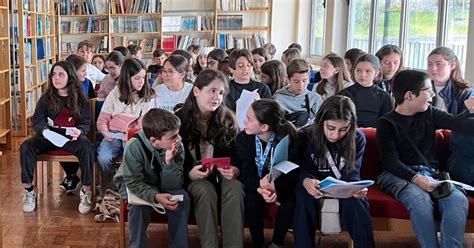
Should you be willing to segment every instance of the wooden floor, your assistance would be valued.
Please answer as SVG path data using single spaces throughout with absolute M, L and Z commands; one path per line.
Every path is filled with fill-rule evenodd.
M 117 223 L 107 223 L 103 224 L 95 223 L 92 214 L 81 215 L 77 209 L 79 201 L 77 194 L 70 196 L 65 195 L 59 190 L 58 185 L 63 176 L 58 165 L 54 165 L 53 182 L 49 187 L 45 195 L 38 199 L 38 207 L 34 213 L 22 213 L 22 188 L 20 183 L 19 146 L 19 140 L 15 140 L 14 150 L 3 152 L 1 159 L 0 182 L 1 206 L 0 210 L 2 219 L 0 242 L 5 248 L 14 247 L 118 247 L 119 228 Z M 416 240 L 412 234 L 400 234 L 384 232 L 375 232 L 376 247 L 418 247 Z M 152 225 L 148 230 L 149 247 L 167 247 L 167 233 L 165 225 Z M 347 233 L 337 235 L 327 236 L 322 238 L 320 247 L 347 247 L 349 238 Z M 189 247 L 200 247 L 196 226 L 189 226 Z M 293 237 L 289 233 L 285 247 L 294 247 Z M 247 229 L 245 235 L 245 247 L 251 247 L 251 241 Z M 466 234 L 466 247 L 472 247 L 472 238 Z M 269 241 L 271 237 L 271 230 L 266 230 L 266 237 Z

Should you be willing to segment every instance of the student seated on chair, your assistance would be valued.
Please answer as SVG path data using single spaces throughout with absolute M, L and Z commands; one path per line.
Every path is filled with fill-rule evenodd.
M 90 110 L 87 98 L 83 92 L 82 86 L 79 82 L 73 65 L 66 61 L 59 61 L 53 65 L 49 75 L 48 86 L 45 92 L 38 101 L 32 120 L 36 135 L 24 141 L 20 147 L 21 179 L 24 187 L 23 212 L 32 212 L 36 207 L 36 190 L 32 184 L 36 161 L 37 156 L 52 150 L 59 149 L 65 150 L 78 157 L 81 170 L 81 180 L 83 184 L 80 195 L 79 213 L 88 213 L 91 209 L 91 169 L 93 168 L 94 156 L 93 147 L 87 136 L 90 129 Z M 56 132 L 70 139 L 61 147 L 59 147 L 46 138 L 50 132 Z
M 183 141 L 186 158 L 184 164 L 186 187 L 193 201 L 196 220 L 200 237 L 201 247 L 219 248 L 218 207 L 220 205 L 222 242 L 222 247 L 243 247 L 244 241 L 243 229 L 244 225 L 244 190 L 243 185 L 237 178 L 240 171 L 237 163 L 231 163 L 227 168 L 218 166 L 204 167 L 200 162 L 202 158 L 231 157 L 235 152 L 234 141 L 238 128 L 234 113 L 223 104 L 224 95 L 228 89 L 226 76 L 221 72 L 206 68 L 196 79 L 191 93 L 176 114 L 181 119 L 182 125 L 180 131 Z
M 471 114 L 455 116 L 433 107 L 430 104 L 435 95 L 431 82 L 426 73 L 412 70 L 405 70 L 397 74 L 393 80 L 392 87 L 392 93 L 397 104 L 395 109 L 377 121 L 376 128 L 377 145 L 380 152 L 379 173 L 377 180 L 380 189 L 396 198 L 407 208 L 413 229 L 421 247 L 463 247 L 464 232 L 468 211 L 468 201 L 464 192 L 451 185 L 451 191 L 444 188 L 447 194 L 443 195 L 432 193 L 438 186 L 428 179 L 435 174 L 439 164 L 436 157 L 435 129 L 449 129 L 464 135 L 474 135 L 474 97 L 469 98 L 463 102 Z M 433 211 L 436 209 L 441 214 L 441 240 L 438 239 Z
M 145 67 L 142 62 L 134 58 L 129 58 L 124 61 L 118 81 L 118 85 L 110 92 L 105 100 L 97 121 L 97 129 L 104 137 L 100 144 L 97 153 L 97 157 L 101 171 L 101 190 L 103 194 L 108 188 L 113 188 L 112 181 L 115 171 L 113 159 L 121 154 L 125 145 L 125 134 L 128 128 L 141 127 L 143 115 L 149 111 L 153 106 L 154 91 L 146 82 L 146 72 Z
M 71 63 L 74 67 L 76 71 L 76 75 L 81 83 L 82 82 L 83 89 L 85 94 L 91 99 L 96 97 L 95 93 L 94 88 L 91 81 L 85 77 L 86 73 L 87 61 L 82 57 L 75 54 L 70 54 L 65 60 Z M 77 176 L 77 172 L 79 168 L 79 163 L 75 162 L 61 162 L 60 164 L 65 172 L 66 176 L 60 184 L 59 188 L 68 194 L 75 192 L 81 185 L 79 177 Z
M 183 171 L 184 151 L 179 134 L 180 122 L 179 118 L 170 112 L 162 109 L 152 109 L 143 117 L 143 129 L 127 142 L 124 154 L 123 162 L 114 178 L 114 182 L 121 193 L 122 197 L 127 198 L 126 188 L 138 197 L 150 203 L 160 203 L 165 209 L 168 219 L 169 247 L 187 247 L 187 228 L 190 205 L 190 198 L 183 188 L 184 178 Z M 146 247 L 146 231 L 150 221 L 150 216 L 154 209 L 149 206 L 128 204 L 129 242 L 129 247 Z M 183 195 L 183 202 L 170 200 L 173 195 Z
M 317 113 L 315 123 L 303 130 L 300 136 L 301 154 L 299 163 L 301 167 L 300 179 L 296 189 L 296 206 L 293 225 L 295 243 L 296 247 L 314 247 L 315 231 L 320 221 L 320 198 L 324 195 L 319 189 L 320 181 L 329 176 L 345 181 L 359 181 L 362 162 L 366 141 L 364 134 L 356 128 L 356 113 L 354 103 L 347 97 L 338 95 L 327 98 L 323 103 Z M 374 247 L 374 240 L 368 202 L 366 197 L 367 188 L 352 192 L 352 197 L 339 200 L 341 225 L 348 231 L 356 247 Z

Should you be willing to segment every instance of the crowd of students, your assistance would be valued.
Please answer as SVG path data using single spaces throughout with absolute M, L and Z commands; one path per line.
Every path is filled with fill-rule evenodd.
M 359 49 L 349 49 L 343 57 L 333 53 L 324 56 L 318 72 L 301 57 L 301 46 L 295 43 L 283 52 L 281 61 L 273 58 L 276 50 L 272 43 L 250 51 L 246 49 L 214 50 L 205 55 L 195 45 L 187 50 L 177 50 L 168 56 L 161 48 L 153 52 L 153 59 L 145 66 L 140 46 L 117 47 L 106 57 L 93 54 L 93 44 L 86 40 L 79 44 L 77 52 L 52 66 L 47 89 L 38 101 L 32 121 L 36 134 L 23 142 L 20 147 L 21 179 L 24 189 L 24 212 L 33 212 L 36 207 L 36 190 L 32 184 L 37 155 L 58 148 L 49 138 L 52 131 L 70 138 L 61 148 L 77 156 L 80 163 L 62 163 L 66 176 L 59 186 L 68 194 L 80 188 L 79 212 L 88 214 L 92 209 L 91 175 L 95 158 L 100 166 L 102 193 L 109 189 L 118 191 L 125 198 L 131 193 L 151 203 L 162 205 L 167 215 L 170 247 L 187 247 L 187 218 L 192 204 L 202 247 L 242 247 L 244 222 L 248 224 L 254 247 L 281 247 L 289 229 L 293 229 L 296 247 L 312 247 L 319 222 L 320 198 L 325 195 L 319 188 L 320 181 L 330 176 L 347 181 L 359 181 L 366 139 L 358 127 L 376 127 L 378 147 L 380 151 L 377 182 L 380 188 L 400 201 L 408 210 L 415 234 L 422 247 L 462 247 L 468 205 L 465 192 L 453 186 L 450 195 L 440 198 L 429 195 L 437 187 L 428 179 L 439 170 L 435 149 L 435 129 L 452 129 L 451 150 L 448 169 L 454 179 L 473 185 L 474 105 L 474 91 L 462 77 L 459 61 L 451 49 L 444 47 L 435 48 L 428 56 L 428 73 L 404 69 L 402 51 L 395 45 L 384 45 L 374 56 Z M 356 247 L 375 247 L 366 188 L 351 192 L 352 198 L 339 199 L 341 223 L 349 233 Z M 152 207 L 128 204 L 130 247 L 144 247 Z M 273 150 L 286 135 L 289 139 L 288 159 L 300 167 L 271 181 L 270 175 Z M 105 101 L 97 120 L 97 130 L 103 137 L 96 149 L 87 137 L 91 120 L 87 99 L 97 97 Z M 247 110 L 243 128 L 239 129 L 236 118 L 236 103 L 244 90 L 256 92 L 255 100 Z M 268 203 L 277 206 L 271 243 L 265 241 L 263 229 L 265 207 Z M 202 166 L 202 158 L 230 157 L 230 166 Z M 441 239 L 436 236 L 433 211 L 441 213 Z M 128 142 L 124 136 L 128 128 L 142 128 Z M 123 161 L 117 171 L 112 159 L 123 154 Z M 172 195 L 183 195 L 178 202 Z M 81 179 L 76 175 L 80 167 Z

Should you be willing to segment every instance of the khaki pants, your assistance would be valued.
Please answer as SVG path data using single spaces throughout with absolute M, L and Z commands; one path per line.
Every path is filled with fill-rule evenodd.
M 236 247 L 241 248 L 244 243 L 243 235 L 244 219 L 244 194 L 243 185 L 238 179 L 227 180 L 220 176 L 221 208 L 221 220 L 222 240 L 224 248 Z M 187 186 L 194 205 L 194 210 L 201 242 L 201 247 L 219 248 L 218 235 L 218 217 L 217 205 L 218 197 L 216 187 L 206 179 L 193 181 Z

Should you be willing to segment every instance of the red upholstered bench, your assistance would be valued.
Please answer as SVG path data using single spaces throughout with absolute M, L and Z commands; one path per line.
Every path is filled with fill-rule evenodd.
M 371 215 L 373 220 L 374 231 L 387 231 L 408 232 L 412 232 L 411 226 L 408 213 L 405 207 L 398 201 L 394 198 L 380 190 L 377 185 L 374 185 L 369 188 L 368 197 Z M 367 142 L 363 159 L 363 163 L 361 169 L 361 178 L 376 180 L 377 172 L 376 164 L 378 159 L 378 153 L 375 134 L 376 134 L 376 129 L 372 128 L 360 128 L 366 136 Z M 437 150 L 439 160 L 441 168 L 445 168 L 449 154 L 449 146 L 450 130 L 437 130 L 436 134 Z M 474 232 L 474 198 L 469 197 L 469 208 L 468 221 L 466 227 L 466 232 L 470 233 Z

